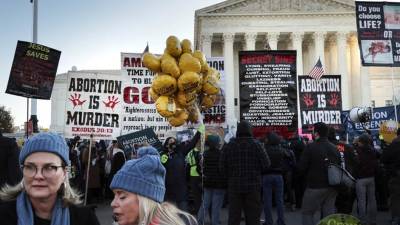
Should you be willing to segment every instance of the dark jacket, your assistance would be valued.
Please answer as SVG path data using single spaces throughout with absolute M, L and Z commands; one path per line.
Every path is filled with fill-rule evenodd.
M 214 147 L 210 147 L 209 149 L 204 152 L 203 159 L 203 170 L 204 182 L 203 186 L 206 188 L 218 189 L 222 189 L 226 188 L 226 179 L 222 173 L 220 173 L 219 168 L 219 164 L 221 153 L 221 152 L 218 148 Z
M 334 140 L 335 141 L 330 141 L 335 145 L 340 157 L 341 166 L 345 166 L 344 167 L 348 172 L 354 176 L 356 168 L 359 162 L 358 155 L 357 151 L 350 145 L 345 143 Z
M 166 170 L 165 185 L 166 189 L 165 198 L 163 198 L 167 201 L 178 202 L 183 201 L 187 199 L 187 188 L 185 163 L 185 158 L 189 151 L 195 147 L 200 137 L 200 133 L 198 131 L 193 138 L 188 142 L 181 143 L 177 145 L 174 152 L 168 154 L 168 150 L 164 149 L 162 153 L 161 152 L 161 157 L 165 156 L 169 159 L 163 163 Z M 164 142 L 168 144 L 168 139 Z
M 119 151 L 115 153 L 114 152 L 111 160 L 111 164 L 110 177 L 113 177 L 122 167 L 126 161 L 125 155 L 124 155 L 123 151 Z
M 399 176 L 400 178 L 400 142 L 393 142 L 385 149 L 384 149 L 380 158 L 380 161 L 384 164 L 385 168 L 391 177 Z
M 331 163 L 335 164 L 340 165 L 340 157 L 337 151 L 335 146 L 330 142 L 329 142 L 327 138 L 321 137 L 316 141 L 308 145 L 302 155 L 299 163 L 297 168 L 300 175 L 306 175 L 306 184 L 308 188 L 314 189 L 325 188 L 329 187 L 327 169 L 327 163 L 326 159 Z
M 261 179 L 262 171 L 266 170 L 270 165 L 270 161 L 268 156 L 266 153 L 264 148 L 260 142 L 253 138 L 250 123 L 243 121 L 239 123 L 237 130 L 236 138 L 231 139 L 229 143 L 225 144 L 222 150 L 222 154 L 220 160 L 220 171 L 228 178 L 228 191 L 234 193 L 248 193 L 261 190 Z
M 265 174 L 278 174 L 282 175 L 283 173 L 284 161 L 285 155 L 284 150 L 280 144 L 280 137 L 275 133 L 270 133 L 267 138 L 268 142 L 265 146 L 266 151 L 270 159 L 271 163 L 270 167 L 263 173 Z
M 100 225 L 99 221 L 94 213 L 90 208 L 86 207 L 81 207 L 73 205 L 69 205 L 70 217 L 70 225 Z M 2 225 L 16 225 L 18 224 L 17 219 L 16 205 L 16 201 L 9 201 L 11 202 L 6 202 L 0 205 L 0 220 Z
M 5 137 L 0 134 L 0 187 L 6 184 L 14 185 L 20 182 L 22 178 L 22 173 L 19 166 L 19 152 L 20 152 L 15 140 L 7 137 Z
M 355 174 L 355 178 L 360 179 L 364 178 L 375 177 L 375 173 L 377 172 L 378 164 L 378 162 L 375 150 L 370 146 L 366 146 L 362 147 L 361 146 L 357 148 L 358 158 L 359 163 L 356 166 Z

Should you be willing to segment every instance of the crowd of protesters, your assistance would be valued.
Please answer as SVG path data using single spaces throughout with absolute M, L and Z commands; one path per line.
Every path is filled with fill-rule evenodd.
M 189 223 L 193 223 L 192 218 L 196 218 L 199 224 L 208 223 L 212 225 L 221 225 L 221 208 L 228 207 L 228 225 L 240 224 L 243 219 L 246 224 L 285 225 L 285 211 L 301 211 L 303 225 L 313 225 L 322 218 L 333 213 L 355 214 L 363 224 L 370 225 L 376 224 L 377 211 L 389 209 L 392 216 L 393 225 L 400 225 L 400 129 L 391 144 L 382 143 L 380 147 L 374 146 L 371 135 L 366 133 L 355 138 L 351 145 L 342 140 L 338 140 L 334 129 L 323 123 L 314 124 L 313 140 L 300 137 L 285 139 L 273 132 L 267 133 L 261 140 L 253 137 L 251 124 L 242 120 L 237 127 L 236 133 L 227 139 L 214 134 L 206 135 L 205 150 L 200 152 L 200 136 L 205 133 L 203 125 L 190 140 L 178 144 L 176 137 L 170 137 L 165 140 L 162 150 L 157 153 L 150 151 L 149 155 L 157 155 L 163 168 L 163 183 L 156 183 L 165 187 L 165 194 L 161 201 L 159 195 L 149 194 L 160 203 L 166 201 L 176 206 L 173 211 L 184 213 Z M 112 181 L 122 168 L 140 156 L 126 153 L 117 141 L 106 141 L 94 142 L 90 150 L 90 142 L 77 137 L 68 141 L 69 179 L 72 187 L 82 193 L 87 193 L 87 204 L 96 204 L 111 201 L 115 196 L 125 192 L 112 190 L 119 187 L 128 192 L 140 190 L 120 183 L 113 188 Z M 18 161 L 19 149 L 13 141 L 0 135 L 1 165 L 0 177 L 1 185 L 18 185 L 22 177 Z M 328 162 L 335 164 L 347 170 L 356 180 L 354 189 L 340 186 L 333 187 L 329 185 L 326 167 Z M 276 216 L 271 213 L 274 205 L 276 209 Z

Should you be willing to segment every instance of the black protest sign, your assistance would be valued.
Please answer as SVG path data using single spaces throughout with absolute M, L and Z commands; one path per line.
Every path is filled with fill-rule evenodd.
M 267 131 L 274 131 L 285 137 L 292 135 L 297 129 L 297 96 L 296 73 L 296 51 L 241 51 L 239 54 L 239 76 L 240 114 L 240 119 L 249 121 L 253 126 L 253 132 L 256 137 L 264 136 Z
M 364 66 L 393 66 L 397 67 L 400 66 L 400 4 L 391 2 L 368 2 L 356 1 L 356 13 L 358 36 L 358 40 L 360 48 L 360 54 L 363 67 Z
M 41 99 L 50 99 L 61 53 L 60 51 L 41 45 L 33 43 L 21 41 L 18 41 L 7 87 L 6 93 L 25 97 Z
M 153 129 L 152 128 L 149 128 L 142 130 L 124 135 L 117 137 L 118 142 L 123 145 L 125 152 L 135 151 L 135 145 L 139 145 L 145 143 L 147 143 L 155 148 L 159 151 L 163 150 L 162 149 L 162 144 L 156 135 Z
M 308 130 L 314 123 L 323 122 L 329 125 L 338 126 L 342 124 L 341 119 L 342 104 L 341 93 L 341 75 L 324 75 L 321 79 L 317 80 L 308 76 L 299 76 L 299 88 L 300 108 L 302 125 L 303 129 Z

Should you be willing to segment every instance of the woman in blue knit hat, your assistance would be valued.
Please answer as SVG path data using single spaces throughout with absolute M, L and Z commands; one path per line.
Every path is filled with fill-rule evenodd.
M 163 202 L 165 191 L 165 168 L 161 163 L 159 154 L 157 150 L 150 146 L 139 148 L 137 154 L 137 159 L 127 161 L 123 167 L 116 173 L 111 183 L 110 187 L 113 191 L 115 195 L 111 204 L 115 221 L 120 225 L 134 225 L 138 224 L 143 225 L 176 225 L 197 224 L 195 218 L 189 214 L 180 210 L 170 203 Z
M 25 144 L 19 156 L 19 163 L 22 169 L 23 177 L 22 182 L 15 186 L 6 186 L 1 189 L 0 194 L 0 199 L 6 202 L 0 205 L 0 220 L 2 225 L 100 225 L 93 211 L 85 207 L 78 207 L 77 204 L 81 203 L 80 197 L 71 187 L 68 180 L 67 166 L 70 166 L 69 153 L 65 140 L 60 136 L 54 133 L 41 133 L 29 139 Z

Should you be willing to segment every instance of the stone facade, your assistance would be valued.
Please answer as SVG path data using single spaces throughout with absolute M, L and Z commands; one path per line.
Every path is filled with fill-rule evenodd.
M 229 0 L 195 11 L 195 47 L 202 50 L 208 56 L 225 56 L 226 87 L 227 119 L 228 123 L 234 122 L 239 117 L 239 110 L 234 98 L 238 99 L 239 86 L 238 81 L 238 52 L 242 50 L 262 50 L 268 48 L 275 50 L 297 50 L 297 71 L 299 75 L 307 74 L 315 64 L 318 58 L 320 58 L 326 74 L 342 74 L 342 90 L 343 108 L 346 110 L 356 106 L 371 106 L 371 101 L 375 101 L 375 106 L 385 106 L 388 97 L 390 100 L 393 92 L 392 85 L 388 86 L 388 82 L 384 82 L 379 89 L 374 83 L 382 83 L 391 72 L 387 68 L 369 67 L 362 67 L 361 63 L 356 30 L 355 5 L 353 0 Z M 399 86 L 399 79 L 396 75 L 395 85 Z M 400 71 L 395 68 L 394 73 Z

